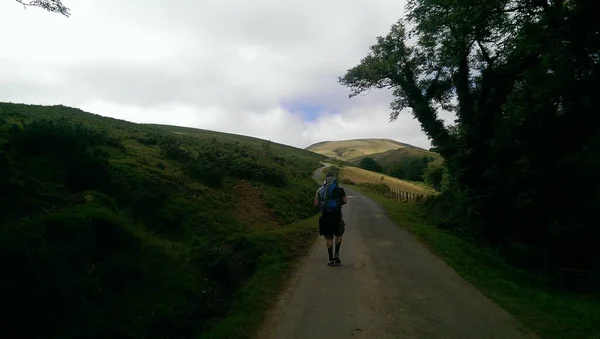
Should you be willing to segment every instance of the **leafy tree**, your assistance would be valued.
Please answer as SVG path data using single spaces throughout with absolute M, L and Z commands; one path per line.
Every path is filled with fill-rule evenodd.
M 600 23 L 593 13 L 600 12 L 600 3 L 596 1 L 542 0 L 408 0 L 406 20 L 396 22 L 387 35 L 378 37 L 367 56 L 338 79 L 341 84 L 350 88 L 352 97 L 374 88 L 391 89 L 395 98 L 391 104 L 390 120 L 395 120 L 404 109 L 409 109 L 444 159 L 452 185 L 463 198 L 454 200 L 463 203 L 464 219 L 474 233 L 491 244 L 508 248 L 514 242 L 538 250 L 537 263 L 549 268 L 561 265 L 584 268 L 600 264 L 600 250 L 586 239 L 599 236 L 600 231 L 594 224 L 594 208 L 600 207 L 600 185 L 594 172 L 600 171 L 600 164 L 592 154 L 600 149 L 600 116 L 594 112 L 600 100 L 592 91 L 600 72 Z M 438 115 L 443 109 L 457 115 L 453 126 L 447 126 Z M 558 195 L 572 197 L 559 202 L 554 198 Z
M 440 166 L 428 166 L 423 172 L 423 181 L 435 189 L 441 192 L 442 186 L 442 182 L 444 175 L 444 168 Z
M 375 172 L 379 172 L 379 173 L 383 172 L 383 168 L 382 167 L 377 161 L 370 157 L 366 157 L 361 159 L 359 163 L 359 167 L 363 169 Z
M 66 6 L 62 4 L 61 0 L 16 0 L 19 3 L 26 7 L 30 6 L 33 7 L 39 7 L 47 11 L 61 14 L 68 17 L 70 16 L 70 10 Z
M 402 164 L 398 164 L 391 167 L 387 170 L 387 174 L 393 177 L 404 179 L 406 176 L 406 172 L 405 168 Z

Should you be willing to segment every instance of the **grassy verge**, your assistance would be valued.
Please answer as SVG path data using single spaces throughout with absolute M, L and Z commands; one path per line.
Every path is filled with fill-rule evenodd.
M 316 239 L 316 227 L 318 215 L 274 231 L 260 233 L 255 235 L 257 241 L 267 241 L 272 247 L 272 251 L 260 258 L 258 270 L 254 275 L 239 291 L 235 299 L 237 300 L 228 316 L 213 327 L 211 331 L 203 334 L 201 338 L 221 339 L 230 338 L 250 338 L 264 320 L 266 311 L 272 306 L 275 299 L 283 289 L 295 265 L 301 257 L 307 254 L 310 247 Z
M 422 243 L 443 260 L 465 279 L 479 289 L 492 300 L 505 309 L 526 326 L 543 338 L 600 338 L 600 327 L 597 322 L 600 317 L 600 295 L 579 295 L 551 288 L 541 278 L 533 276 L 527 272 L 513 268 L 507 264 L 498 256 L 489 250 L 477 246 L 451 233 L 429 225 L 425 222 L 421 211 L 414 205 L 401 203 L 384 197 L 361 186 L 349 186 L 362 192 L 380 204 L 386 211 L 391 219 L 415 235 Z

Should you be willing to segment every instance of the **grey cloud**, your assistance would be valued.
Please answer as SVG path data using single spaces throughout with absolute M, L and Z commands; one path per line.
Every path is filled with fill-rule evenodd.
M 147 122 L 156 121 L 248 134 L 304 147 L 322 138 L 325 129 L 333 130 L 328 139 L 381 136 L 427 146 L 428 140 L 409 114 L 394 123 L 388 123 L 390 92 L 375 91 L 364 97 L 348 99 L 348 90 L 337 83 L 337 77 L 359 62 L 378 35 L 384 34 L 402 14 L 404 3 L 396 0 L 372 2 L 354 0 L 340 1 L 214 0 L 146 0 L 116 1 L 78 0 L 71 5 L 72 17 L 65 21 L 23 15 L 16 7 L 10 15 L 8 5 L 0 3 L 0 29 L 7 31 L 17 24 L 36 28 L 23 32 L 23 40 L 11 39 L 0 53 L 0 100 L 87 107 L 100 114 Z M 325 114 L 315 121 L 304 122 L 285 108 L 291 104 L 323 107 Z M 49 36 L 61 35 L 54 49 L 48 50 L 46 41 L 36 33 L 43 28 Z

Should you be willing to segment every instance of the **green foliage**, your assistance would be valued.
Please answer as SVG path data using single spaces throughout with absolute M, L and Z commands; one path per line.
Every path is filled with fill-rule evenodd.
M 218 323 L 208 332 L 203 334 L 202 338 L 234 338 L 246 339 L 253 338 L 256 325 L 262 322 L 268 309 L 272 305 L 272 301 L 277 298 L 288 277 L 293 274 L 294 264 L 299 257 L 307 253 L 316 236 L 315 226 L 318 222 L 318 216 L 291 225 L 273 232 L 259 232 L 253 236 L 251 243 L 260 244 L 261 250 L 264 254 L 270 248 L 278 248 L 278 251 L 272 251 L 262 256 L 258 262 L 257 273 L 238 291 L 231 316 Z
M 196 321 L 219 312 L 219 291 L 212 281 L 204 280 L 204 273 L 196 269 L 181 255 L 172 253 L 159 242 L 150 241 L 128 219 L 92 202 L 17 224 L 5 225 L 0 236 L 0 246 L 8 259 L 2 263 L 3 279 L 2 297 L 7 315 L 5 328 L 16 329 L 22 336 L 33 337 L 40 333 L 48 337 L 83 337 L 91 334 L 112 337 L 133 333 L 145 336 L 166 336 L 175 332 L 188 336 L 197 331 Z M 178 313 L 185 309 L 185 316 Z M 37 326 L 30 326 L 33 320 Z
M 93 337 L 194 337 L 226 319 L 246 285 L 256 275 L 287 263 L 286 256 L 266 263 L 264 257 L 274 257 L 289 250 L 289 244 L 280 241 L 296 230 L 285 225 L 314 215 L 311 205 L 315 184 L 311 176 L 322 157 L 307 151 L 270 144 L 267 157 L 258 139 L 210 133 L 210 139 L 198 131 L 191 135 L 177 135 L 164 126 L 145 126 L 97 116 L 62 106 L 32 106 L 1 103 L 0 113 L 0 251 L 4 254 L 0 260 L 2 310 L 7 316 L 2 323 L 5 330 L 26 337 L 68 338 Z M 244 227 L 236 207 L 240 198 L 235 188 L 242 178 L 260 188 L 261 195 L 244 198 L 265 200 L 279 227 L 275 229 L 252 230 Z
M 600 115 L 596 114 L 600 99 L 592 89 L 599 76 L 600 66 L 597 51 L 600 44 L 600 22 L 591 14 L 600 11 L 600 3 L 592 1 L 541 1 L 409 0 L 406 19 L 395 24 L 386 36 L 378 37 L 367 56 L 340 78 L 340 83 L 351 88 L 351 97 L 374 88 L 388 88 L 394 90 L 390 116 L 393 121 L 403 109 L 408 107 L 443 158 L 448 173 L 441 185 L 443 196 L 438 198 L 439 208 L 435 207 L 444 226 L 454 225 L 461 232 L 499 250 L 512 263 L 555 276 L 560 267 L 596 272 L 600 267 L 600 248 L 594 242 L 600 235 L 595 212 L 600 206 L 599 162 L 597 155 L 600 150 Z M 454 126 L 446 126 L 438 114 L 442 109 L 455 112 L 456 118 Z
M 383 169 L 380 164 L 377 163 L 373 158 L 369 157 L 365 157 L 360 160 L 360 161 L 358 165 L 360 168 L 371 171 L 376 172 L 382 173 Z
M 442 189 L 442 184 L 444 177 L 446 174 L 445 168 L 440 166 L 429 166 L 423 170 L 423 181 L 428 185 L 439 191 L 443 190 Z
M 396 177 L 402 179 L 414 181 L 424 181 L 424 172 L 428 167 L 429 163 L 435 159 L 431 157 L 424 156 L 420 158 L 415 158 L 411 157 L 403 158 L 401 161 L 390 167 L 386 171 L 388 175 Z
M 384 173 L 401 179 L 413 181 L 423 181 L 423 171 L 429 166 L 442 166 L 443 160 L 438 154 L 412 147 L 404 147 L 398 149 L 390 150 L 383 152 L 369 155 L 368 157 L 374 159 L 382 168 Z M 361 161 L 364 157 L 361 157 L 353 162 Z

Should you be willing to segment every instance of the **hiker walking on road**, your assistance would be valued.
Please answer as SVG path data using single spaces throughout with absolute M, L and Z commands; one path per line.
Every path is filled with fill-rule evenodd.
M 345 227 L 343 220 L 341 211 L 342 205 L 346 204 L 347 200 L 345 192 L 343 188 L 339 186 L 336 178 L 332 173 L 328 173 L 322 186 L 317 191 L 314 202 L 315 206 L 320 207 L 322 212 L 319 222 L 319 235 L 323 235 L 326 241 L 329 258 L 327 263 L 329 266 L 340 265 L 341 261 L 339 256 L 339 252 Z M 333 255 L 333 240 L 334 234 L 336 238 L 335 255 Z

